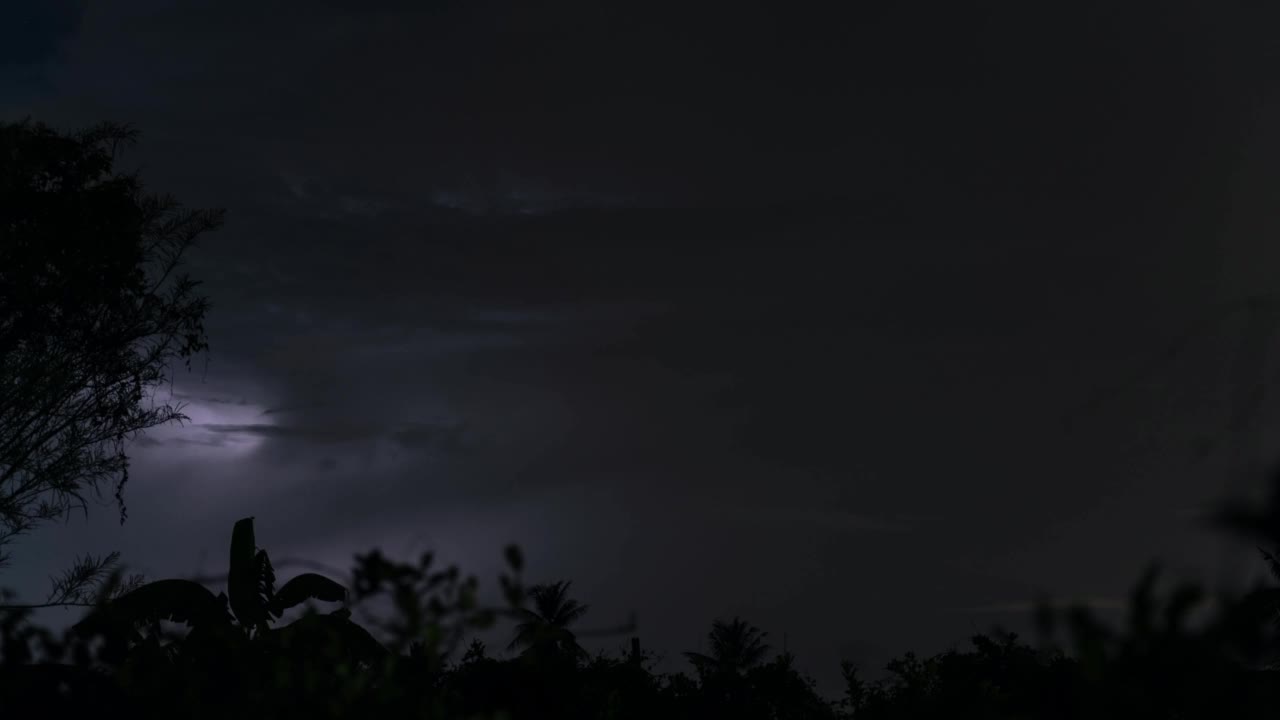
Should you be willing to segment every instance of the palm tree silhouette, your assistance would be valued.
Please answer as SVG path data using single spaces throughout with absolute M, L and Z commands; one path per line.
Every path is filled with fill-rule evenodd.
M 507 649 L 525 648 L 524 654 L 531 653 L 540 657 L 555 656 L 578 659 L 588 654 L 578 643 L 569 626 L 585 615 L 590 607 L 568 597 L 569 581 L 560 581 L 552 584 L 542 584 L 529 587 L 528 595 L 533 599 L 533 609 L 522 608 L 518 611 L 522 620 L 516 625 L 514 637 Z
M 707 637 L 711 646 L 711 655 L 690 651 L 683 653 L 700 673 L 713 675 L 728 674 L 738 675 L 761 663 L 771 648 L 763 642 L 767 634 L 738 617 L 734 617 L 732 621 L 715 620 Z

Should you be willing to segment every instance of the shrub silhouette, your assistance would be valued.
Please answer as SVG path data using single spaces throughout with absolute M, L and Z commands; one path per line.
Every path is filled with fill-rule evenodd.
M 85 698 L 99 684 L 116 693 L 115 704 L 136 714 L 164 714 L 176 707 L 193 708 L 192 717 L 268 716 L 273 717 L 345 717 L 365 706 L 412 707 L 425 712 L 441 697 L 438 680 L 444 619 L 461 614 L 460 628 L 487 627 L 503 609 L 479 608 L 474 601 L 475 578 L 459 582 L 456 566 L 431 574 L 429 554 L 416 565 L 392 563 L 376 552 L 357 557 L 356 588 L 363 600 L 388 591 L 395 597 L 399 615 L 417 618 L 411 623 L 401 618 L 384 626 L 403 631 L 392 641 L 409 652 L 397 658 L 362 626 L 352 621 L 349 606 L 322 615 L 313 609 L 282 628 L 269 627 L 288 610 L 310 600 L 341 602 L 349 598 L 346 587 L 314 572 L 298 575 L 277 589 L 269 555 L 255 545 L 252 517 L 237 522 L 232 534 L 227 593 L 215 594 L 198 582 L 171 578 L 146 584 L 111 600 L 106 597 L 60 641 L 26 622 L 26 609 L 2 612 L 0 698 L 15 703 L 50 699 L 51 688 L 73 682 L 75 695 Z M 511 600 L 524 596 L 518 576 L 519 550 L 511 547 L 506 558 L 517 574 L 503 576 L 504 591 Z M 186 626 L 186 634 L 164 627 L 165 622 Z M 70 665 L 56 661 L 69 654 L 77 661 Z

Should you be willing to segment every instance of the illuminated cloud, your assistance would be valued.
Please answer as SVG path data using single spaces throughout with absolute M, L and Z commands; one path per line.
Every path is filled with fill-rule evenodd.
M 156 453 L 163 452 L 162 448 L 182 448 L 178 451 L 204 460 L 231 461 L 245 458 L 261 447 L 274 426 L 274 420 L 264 413 L 265 407 L 241 397 L 206 395 L 191 395 L 175 393 L 172 404 L 179 407 L 188 420 L 154 428 L 147 432 L 138 440 L 143 452 Z M 156 400 L 163 401 L 165 393 L 161 392 Z

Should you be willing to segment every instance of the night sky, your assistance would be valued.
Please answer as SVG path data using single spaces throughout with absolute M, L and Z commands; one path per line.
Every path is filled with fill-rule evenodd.
M 1199 528 L 1199 516 L 1227 493 L 1259 488 L 1277 418 L 1264 394 L 1273 316 L 1242 301 L 1276 289 L 1280 132 L 1278 10 L 1266 3 L 958 2 L 844 3 L 843 14 L 816 5 L 419 0 L 6 3 L 0 19 L 0 119 L 36 119 L 70 131 L 105 119 L 134 124 L 143 134 L 122 165 L 193 207 L 226 207 L 228 222 L 188 256 L 211 301 L 208 359 L 176 373 L 172 391 L 193 422 L 155 430 L 134 444 L 126 525 L 109 504 L 23 539 L 4 582 L 42 600 L 46 575 L 84 551 L 120 550 L 131 567 L 153 578 L 223 570 L 232 522 L 250 514 L 273 558 L 304 557 L 348 569 L 352 554 L 376 546 L 402 558 L 430 548 L 493 585 L 504 543 L 520 543 L 533 581 L 566 578 L 591 610 L 582 627 L 611 626 L 636 611 L 641 638 L 677 670 L 716 618 L 743 614 L 829 688 L 843 656 L 873 666 L 907 650 L 937 651 L 994 625 L 1028 628 L 1027 604 L 1042 596 L 1116 608 L 1150 559 L 1180 576 L 1210 580 L 1254 558 Z M 1261 411 L 1239 420 L 1252 390 Z

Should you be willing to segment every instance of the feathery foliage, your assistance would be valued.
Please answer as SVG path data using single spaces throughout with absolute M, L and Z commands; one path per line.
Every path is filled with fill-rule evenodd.
M 113 481 L 122 523 L 127 513 L 122 494 L 129 475 L 124 443 L 148 428 L 184 419 L 180 406 L 142 402 L 168 378 L 171 361 L 189 359 L 207 347 L 203 324 L 209 302 L 196 293 L 198 283 L 178 271 L 184 254 L 200 235 L 221 225 L 221 211 L 185 209 L 171 197 L 144 194 L 139 177 L 114 171 L 117 147 L 133 143 L 137 133 L 126 127 L 106 123 L 75 134 L 62 134 L 36 122 L 0 123 L 0 551 L 16 537 L 75 508 L 87 509 L 86 493 L 98 493 L 102 482 Z

